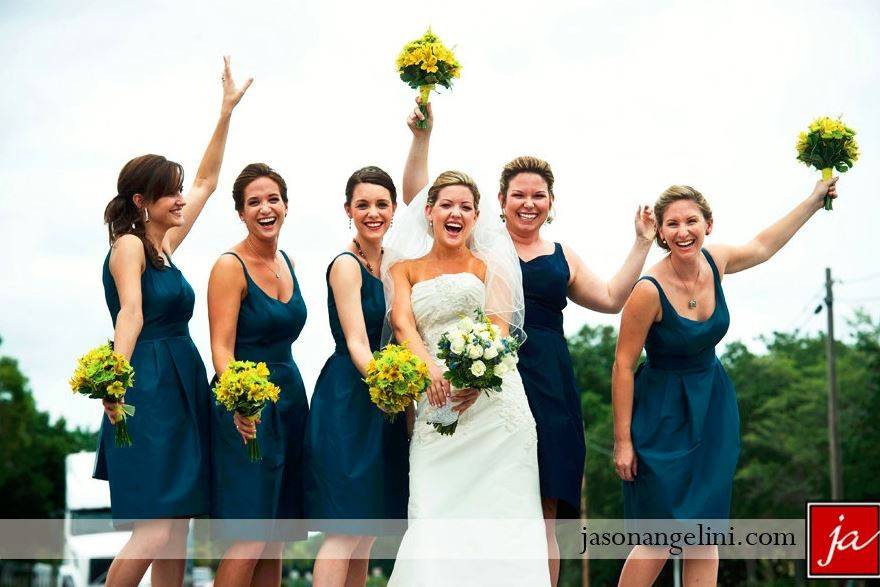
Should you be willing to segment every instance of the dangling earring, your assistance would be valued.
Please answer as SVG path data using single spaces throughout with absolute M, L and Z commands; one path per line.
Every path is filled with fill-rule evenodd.
M 350 230 L 352 227 L 352 218 L 353 217 L 349 216 L 349 221 L 348 226 Z
M 144 210 L 144 222 L 145 224 L 150 222 L 149 214 L 147 209 L 145 207 Z
M 555 218 L 555 208 L 551 207 L 548 214 L 546 221 L 547 224 L 552 224 Z
M 503 212 L 499 214 L 500 219 L 502 223 L 506 223 L 506 217 L 504 213 Z
M 389 228 L 393 227 L 393 218 L 392 218 L 389 223 Z

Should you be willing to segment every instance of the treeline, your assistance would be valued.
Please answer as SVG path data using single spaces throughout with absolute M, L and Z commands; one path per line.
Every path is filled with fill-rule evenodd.
M 741 421 L 742 448 L 734 486 L 731 518 L 803 518 L 806 500 L 830 499 L 829 450 L 827 427 L 827 382 L 824 334 L 774 333 L 760 339 L 766 351 L 756 355 L 740 342 L 730 343 L 720 358 L 736 387 Z M 875 501 L 880 492 L 880 426 L 876 425 L 880 408 L 880 323 L 859 311 L 850 322 L 848 339 L 836 342 L 838 385 L 838 427 L 842 457 L 843 493 L 846 500 Z M 582 401 L 588 452 L 584 487 L 588 517 L 622 517 L 623 507 L 620 482 L 612 467 L 613 430 L 612 426 L 610 376 L 616 341 L 615 328 L 586 326 L 568 340 Z M 804 576 L 800 565 L 789 562 L 722 560 L 718 584 L 790 585 Z M 590 561 L 591 585 L 615 585 L 622 561 Z M 564 585 L 580 585 L 580 561 L 565 561 Z M 669 564 L 658 584 L 669 583 Z
M 728 345 L 721 359 L 736 386 L 741 420 L 742 448 L 734 486 L 732 518 L 757 518 L 803 517 L 806 500 L 830 499 L 825 346 L 825 336 L 777 332 L 761 339 L 766 351 L 756 354 L 737 341 Z M 15 359 L 4 356 L 0 358 L 0 518 L 35 518 L 60 516 L 64 509 L 64 460 L 67 453 L 96 448 L 96 433 L 68 429 L 63 418 L 51 424 L 48 414 L 37 409 L 31 390 Z M 876 425 L 880 408 L 880 323 L 860 311 L 850 322 L 848 339 L 837 342 L 838 401 L 844 499 L 874 501 L 880 493 L 880 426 Z M 587 517 L 622 517 L 623 509 L 620 483 L 611 465 L 612 431 L 610 376 L 616 341 L 615 328 L 586 326 L 568 340 L 582 401 L 588 452 L 584 487 Z M 804 576 L 800 566 L 790 562 L 724 560 L 720 566 L 719 584 L 790 584 Z M 591 585 L 615 585 L 622 561 L 590 560 Z M 561 586 L 581 585 L 580 560 L 564 560 Z M 669 564 L 659 583 L 669 582 Z
M 34 518 L 59 517 L 63 515 L 65 495 L 65 458 L 67 454 L 81 450 L 94 450 L 96 446 L 96 434 L 78 429 L 68 430 L 66 421 L 62 417 L 52 424 L 48 414 L 37 409 L 27 378 L 22 373 L 16 360 L 7 356 L 0 356 L 0 518 Z

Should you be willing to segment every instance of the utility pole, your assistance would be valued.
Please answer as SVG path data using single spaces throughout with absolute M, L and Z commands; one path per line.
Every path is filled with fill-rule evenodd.
M 825 268 L 825 280 L 826 294 L 825 301 L 827 317 L 826 353 L 827 365 L 828 397 L 828 425 L 831 487 L 831 499 L 836 500 L 841 500 L 843 495 L 840 454 L 840 450 L 837 431 L 837 401 L 836 354 L 834 332 L 833 299 L 833 283 L 830 266 Z

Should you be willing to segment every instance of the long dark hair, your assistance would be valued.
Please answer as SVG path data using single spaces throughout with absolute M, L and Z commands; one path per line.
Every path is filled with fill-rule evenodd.
M 164 269 L 165 264 L 159 253 L 146 237 L 146 229 L 143 212 L 133 201 L 133 196 L 140 193 L 145 203 L 151 203 L 163 196 L 177 193 L 182 187 L 184 174 L 182 166 L 178 163 L 170 161 L 161 155 L 147 154 L 135 158 L 126 163 L 120 172 L 117 184 L 117 195 L 105 206 L 104 221 L 108 225 L 109 239 L 111 245 L 123 234 L 134 234 L 142 241 L 146 255 L 152 265 L 158 269 Z

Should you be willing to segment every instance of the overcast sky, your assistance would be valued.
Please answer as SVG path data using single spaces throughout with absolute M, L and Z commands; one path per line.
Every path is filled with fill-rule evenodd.
M 795 161 L 795 137 L 816 115 L 840 115 L 857 130 L 863 157 L 839 182 L 840 197 L 832 213 L 820 212 L 772 262 L 724 281 L 733 322 L 726 341 L 741 340 L 760 348 L 757 335 L 801 326 L 810 331 L 824 326 L 824 315 L 811 318 L 828 264 L 844 282 L 837 287 L 839 322 L 859 305 L 878 313 L 878 202 L 880 3 L 871 1 L 683 2 L 340 2 L 18 2 L 0 4 L 0 68 L 4 85 L 0 96 L 0 236 L 4 262 L 0 292 L 0 353 L 19 358 L 41 408 L 84 427 L 97 428 L 101 415 L 97 402 L 72 397 L 66 382 L 77 356 L 113 334 L 101 286 L 101 266 L 108 247 L 101 216 L 122 165 L 131 157 L 152 151 L 182 162 L 191 180 L 219 113 L 221 54 L 231 53 L 236 79 L 257 78 L 234 115 L 218 190 L 174 260 L 196 290 L 197 302 L 190 332 L 210 366 L 205 296 L 208 273 L 217 256 L 244 236 L 230 198 L 232 180 L 246 163 L 265 160 L 282 173 L 289 184 L 291 210 L 280 243 L 294 260 L 310 317 L 294 351 L 309 390 L 332 347 L 326 315 L 325 265 L 351 238 L 342 208 L 344 183 L 352 170 L 367 164 L 380 165 L 399 182 L 410 136 L 403 122 L 415 94 L 396 77 L 393 61 L 402 45 L 431 25 L 465 66 L 454 91 L 434 98 L 436 119 L 430 172 L 457 167 L 474 175 L 485 195 L 495 194 L 502 164 L 520 154 L 534 154 L 551 161 L 557 178 L 558 219 L 545 234 L 570 245 L 602 276 L 612 275 L 632 244 L 634 209 L 676 182 L 701 189 L 715 211 L 716 225 L 709 242 L 743 242 L 808 195 L 818 174 Z M 585 323 L 618 324 L 618 319 L 571 307 L 566 312 L 566 331 L 575 332 Z M 656 247 L 648 263 L 661 258 Z

